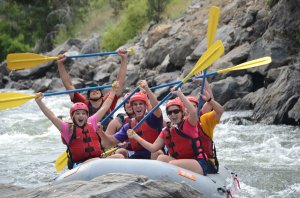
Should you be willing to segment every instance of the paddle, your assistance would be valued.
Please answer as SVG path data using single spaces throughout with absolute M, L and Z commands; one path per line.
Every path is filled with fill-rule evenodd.
M 31 99 L 36 97 L 35 95 L 31 95 L 12 92 L 0 92 L 0 110 L 16 107 L 26 102 Z M 207 77 L 232 71 L 247 69 L 267 64 L 271 63 L 271 58 L 269 57 L 265 57 L 261 58 L 246 62 L 233 67 L 228 68 L 212 72 L 206 75 Z M 64 91 L 60 92 L 52 92 L 55 93 L 68 93 L 73 91 L 75 92 L 78 90 L 90 90 L 94 89 L 111 87 L 111 85 L 103 85 L 105 86 L 92 87 L 73 90 Z M 181 83 L 180 79 L 179 81 L 175 81 L 173 82 L 160 85 L 153 87 L 149 89 L 154 90 L 161 88 L 174 85 Z M 128 97 L 124 99 L 125 100 L 114 109 L 116 109 L 120 108 L 135 92 L 139 90 L 139 88 L 136 88 Z M 198 77 L 193 77 L 196 78 L 203 78 L 203 76 L 196 76 Z M 191 77 L 188 81 L 189 82 L 193 81 Z M 50 92 L 49 92 L 50 95 L 52 93 Z M 48 95 L 48 93 L 45 93 L 46 94 Z
M 9 69 L 12 70 L 17 70 L 35 67 L 51 60 L 58 60 L 58 56 L 50 57 L 44 56 L 39 54 L 29 53 L 15 53 L 13 54 L 8 54 L 7 57 L 7 64 Z M 102 56 L 114 54 L 115 54 L 119 53 L 117 51 L 114 51 L 110 52 L 103 52 L 99 53 L 85 54 L 73 55 L 65 56 L 68 58 L 78 58 L 85 57 Z M 126 52 L 130 54 L 134 54 L 134 50 L 129 48 Z
M 209 48 L 212 44 L 214 40 L 217 29 L 218 22 L 219 18 L 220 9 L 217 7 L 213 6 L 210 8 L 209 19 L 207 34 L 207 48 Z M 206 68 L 203 72 L 203 78 L 202 82 L 201 89 L 200 93 L 203 94 L 204 90 L 204 87 L 206 75 L 207 70 Z M 202 98 L 200 94 L 199 98 L 198 107 L 197 114 L 198 112 L 198 117 L 200 117 L 200 112 L 202 105 Z
M 203 54 L 197 62 L 192 70 L 175 88 L 176 89 L 177 89 L 183 85 L 186 82 L 194 75 L 205 69 L 209 66 L 221 56 L 224 52 L 224 47 L 221 41 L 219 40 L 218 40 Z M 147 115 L 137 123 L 132 130 L 134 130 L 138 128 L 156 109 L 168 99 L 171 97 L 172 93 L 171 92 L 165 96 L 151 111 L 147 113 Z
M 68 160 L 67 152 L 63 152 L 56 160 L 55 163 L 56 171 L 59 172 L 66 166 L 68 161 L 67 158 Z M 101 154 L 101 157 L 106 157 L 110 155 L 118 149 L 119 148 L 114 147 L 116 148 L 113 148 Z
M 8 109 L 9 108 L 13 108 L 21 105 L 27 102 L 31 99 L 36 98 L 36 95 L 32 95 L 20 93 L 12 92 L 1 92 L 0 95 L 0 110 Z M 109 88 L 113 86 L 111 85 L 101 85 L 103 86 L 90 87 L 77 89 L 71 90 L 60 91 L 56 92 L 52 92 L 44 93 L 44 96 L 49 96 L 65 94 L 67 93 L 80 92 L 91 90 Z

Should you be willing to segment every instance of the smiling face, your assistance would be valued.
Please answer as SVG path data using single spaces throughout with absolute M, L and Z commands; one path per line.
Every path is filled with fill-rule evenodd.
M 89 92 L 89 96 L 88 96 L 90 100 L 96 101 L 100 99 L 101 99 L 102 95 L 101 91 L 99 90 L 92 90 L 90 91 Z
M 125 112 L 129 115 L 130 115 L 134 114 L 132 106 L 131 106 L 129 101 L 127 101 L 124 106 Z
M 136 100 L 138 101 L 134 101 L 130 104 L 132 104 L 132 107 L 133 111 L 135 114 L 136 119 L 139 120 L 143 118 L 145 114 L 146 110 L 146 105 L 144 101 Z
M 75 111 L 74 112 L 72 118 L 73 122 L 80 127 L 84 126 L 85 125 L 87 121 L 88 115 L 87 111 L 83 110 L 77 110 Z
M 179 106 L 175 105 L 172 105 L 168 107 L 167 112 L 168 117 L 170 120 L 172 124 L 177 124 L 181 122 L 183 117 L 183 113 L 181 109 L 180 110 Z

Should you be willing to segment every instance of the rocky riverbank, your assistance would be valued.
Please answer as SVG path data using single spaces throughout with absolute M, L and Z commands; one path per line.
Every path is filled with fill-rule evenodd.
M 228 0 L 224 1 L 215 1 L 213 5 L 220 7 L 221 11 L 216 39 L 220 39 L 225 47 L 225 54 L 209 68 L 210 72 L 236 65 L 247 61 L 266 56 L 271 56 L 273 60 L 271 64 L 252 69 L 231 72 L 209 78 L 216 99 L 228 110 L 253 110 L 252 120 L 269 124 L 284 124 L 299 125 L 300 119 L 300 60 L 299 56 L 300 48 L 299 38 L 300 32 L 299 26 L 300 22 L 300 6 L 297 0 L 282 0 L 274 1 L 271 8 L 265 1 L 249 0 Z M 208 1 L 194 1 L 182 18 L 176 20 L 152 25 L 145 31 L 123 47 L 133 47 L 137 53 L 130 58 L 126 82 L 126 87 L 134 87 L 139 79 L 146 79 L 151 87 L 181 79 L 189 72 L 198 59 L 206 49 L 206 34 L 209 8 L 213 4 Z M 64 90 L 63 86 L 58 76 L 57 68 L 54 62 L 50 61 L 38 67 L 19 71 L 8 71 L 5 62 L 0 65 L 0 88 L 31 89 L 43 92 L 47 91 Z M 85 87 L 88 82 L 92 81 L 100 83 L 111 83 L 116 77 L 120 63 L 118 56 L 84 58 L 73 60 L 67 64 L 67 68 L 77 88 Z M 50 56 L 55 56 L 61 51 L 75 51 L 79 53 L 93 53 L 101 51 L 99 45 L 101 38 L 93 34 L 89 39 L 81 40 L 72 38 L 45 55 Z M 182 89 L 187 94 L 199 95 L 199 89 L 195 89 L 196 85 L 188 82 Z M 168 92 L 170 88 L 165 88 L 154 91 L 160 100 Z

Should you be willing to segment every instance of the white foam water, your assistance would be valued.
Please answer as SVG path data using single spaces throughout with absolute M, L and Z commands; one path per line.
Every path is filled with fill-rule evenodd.
M 216 145 L 220 163 L 229 169 L 238 174 L 241 186 L 239 197 L 270 197 L 274 198 L 285 197 L 300 197 L 300 128 L 291 126 L 278 125 L 251 124 L 246 119 L 242 122 L 246 125 L 237 125 L 233 118 L 236 117 L 246 117 L 252 114 L 249 110 L 241 112 L 225 112 L 222 118 L 222 122 L 215 129 L 214 138 Z M 62 144 L 59 132 L 45 116 L 41 112 L 33 99 L 21 106 L 16 108 L 1 111 L 0 122 L 0 184 L 12 184 L 25 187 L 35 187 L 51 183 L 59 174 L 55 170 L 54 160 L 67 148 Z M 51 96 L 44 99 L 45 104 L 57 115 L 60 115 L 67 119 L 69 115 L 69 110 L 71 103 L 68 95 L 62 95 L 60 96 Z

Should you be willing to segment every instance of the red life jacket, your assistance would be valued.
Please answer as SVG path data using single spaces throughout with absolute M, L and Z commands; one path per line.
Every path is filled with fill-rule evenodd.
M 210 161 L 216 166 L 216 167 L 218 171 L 219 166 L 215 145 L 212 139 L 207 135 L 206 134 L 203 130 L 200 124 L 198 124 L 198 127 L 200 135 L 200 139 L 202 147 L 204 152 L 207 156 Z
M 160 132 L 160 130 L 153 128 L 150 127 L 146 120 L 135 130 L 136 134 L 137 134 L 145 140 L 151 143 L 154 143 Z M 131 144 L 131 149 L 134 151 L 144 150 L 144 146 L 143 148 L 135 139 L 129 139 L 129 140 Z M 129 121 L 129 129 L 132 129 L 138 123 L 136 119 L 134 118 Z
M 176 159 L 195 159 L 202 158 L 206 159 L 205 155 L 201 146 L 201 142 L 199 136 L 199 132 L 197 137 L 193 138 L 183 133 L 183 123 L 182 123 L 179 128 L 172 126 L 168 125 L 162 132 L 163 134 L 163 138 L 164 142 L 168 149 L 169 154 Z
M 73 133 L 68 146 L 69 159 L 74 163 L 79 163 L 92 158 L 101 156 L 102 152 L 99 138 L 96 132 L 90 123 L 87 123 L 83 128 L 73 125 Z

